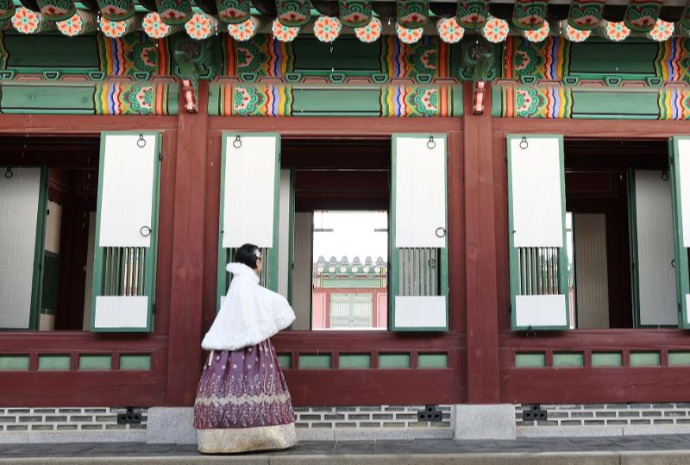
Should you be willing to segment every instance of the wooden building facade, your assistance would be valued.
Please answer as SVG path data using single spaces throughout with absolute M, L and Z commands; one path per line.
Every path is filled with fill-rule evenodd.
M 598 2 L 491 4 L 487 2 L 366 2 L 349 12 L 349 2 L 176 2 L 68 2 L 0 0 L 0 199 L 2 248 L 10 251 L 0 263 L 0 300 L 0 407 L 93 406 L 191 407 L 204 355 L 199 344 L 228 285 L 224 265 L 239 242 L 257 242 L 271 258 L 263 283 L 277 290 L 300 268 L 294 261 L 294 213 L 329 209 L 388 211 L 389 219 L 387 330 L 378 331 L 311 331 L 309 323 L 273 338 L 296 406 L 325 406 L 658 403 L 687 401 L 690 396 L 688 234 L 690 174 L 684 160 L 690 156 L 690 64 L 686 6 L 648 1 L 614 6 Z

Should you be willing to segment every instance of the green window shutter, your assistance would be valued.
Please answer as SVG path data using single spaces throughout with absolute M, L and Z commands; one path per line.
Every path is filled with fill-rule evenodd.
M 227 263 L 231 262 L 235 250 L 245 243 L 256 244 L 262 251 L 263 270 L 260 277 L 261 284 L 275 291 L 278 291 L 278 270 L 279 266 L 278 239 L 280 180 L 280 135 L 272 133 L 224 133 L 222 149 L 218 265 L 218 308 L 229 286 L 229 274 L 226 270 Z
M 671 173 L 674 227 L 676 287 L 679 313 L 679 328 L 690 328 L 690 316 L 688 312 L 690 301 L 690 283 L 688 259 L 688 250 L 690 246 L 690 137 L 673 137 L 670 143 L 670 169 Z
M 0 263 L 0 329 L 37 329 L 40 303 L 41 276 L 40 271 L 44 247 L 44 233 L 47 186 L 47 169 L 38 167 L 0 166 L 0 218 L 12 220 L 0 222 L 0 248 L 3 254 Z
M 93 306 L 91 330 L 95 332 L 149 332 L 153 330 L 153 307 L 155 295 L 155 278 L 157 247 L 160 157 L 160 134 L 154 133 L 104 132 L 101 136 L 101 146 L 93 287 Z
M 567 261 L 565 245 L 565 197 L 563 159 L 563 140 L 561 135 L 509 135 L 507 140 L 509 215 L 509 240 L 512 329 L 565 329 L 569 327 L 567 271 Z
M 448 309 L 447 206 L 446 168 L 447 161 L 446 139 L 444 135 L 415 134 L 393 135 L 392 153 L 391 218 L 391 248 L 389 289 L 390 295 L 390 329 L 394 331 L 442 331 L 448 329 Z

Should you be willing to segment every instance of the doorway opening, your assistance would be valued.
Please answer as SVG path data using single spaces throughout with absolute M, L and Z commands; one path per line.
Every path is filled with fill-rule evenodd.
M 0 247 L 4 252 L 4 258 L 0 262 L 0 330 L 87 330 L 90 324 L 91 289 L 99 165 L 99 138 L 71 137 L 1 137 L 0 142 L 0 214 L 6 221 L 0 222 Z

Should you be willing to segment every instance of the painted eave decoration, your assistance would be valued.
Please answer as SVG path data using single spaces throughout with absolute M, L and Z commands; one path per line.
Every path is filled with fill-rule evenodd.
M 403 44 L 414 44 L 425 35 L 437 35 L 449 45 L 478 34 L 493 43 L 504 42 L 509 35 L 523 36 L 526 41 L 538 43 L 553 35 L 558 35 L 574 43 L 597 38 L 618 42 L 630 38 L 639 38 L 662 42 L 673 36 L 690 37 L 690 6 L 681 0 L 631 0 L 625 5 L 598 0 L 571 0 L 567 3 L 545 0 L 515 0 L 511 3 L 495 3 L 490 0 L 175 0 L 104 0 L 77 2 L 73 0 L 0 0 L 0 30 L 14 30 L 25 35 L 54 31 L 71 37 L 100 31 L 108 38 L 118 38 L 141 30 L 151 38 L 160 39 L 178 33 L 186 34 L 194 40 L 203 40 L 225 32 L 237 42 L 247 41 L 259 33 L 271 33 L 278 41 L 291 42 L 300 34 L 312 34 L 322 42 L 331 43 L 343 35 L 354 36 L 364 43 L 374 42 L 384 35 L 396 35 Z

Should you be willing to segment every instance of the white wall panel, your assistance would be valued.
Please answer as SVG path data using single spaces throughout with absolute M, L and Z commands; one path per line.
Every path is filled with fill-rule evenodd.
M 523 328 L 531 326 L 535 327 L 564 326 L 568 325 L 565 295 L 520 295 L 516 296 L 516 326 Z
M 290 239 L 291 235 L 290 226 L 290 215 L 292 207 L 291 202 L 291 174 L 290 170 L 281 170 L 280 182 L 279 207 L 279 242 L 278 251 L 279 255 L 278 262 L 278 293 L 288 298 L 288 291 L 290 268 Z
M 276 136 L 241 136 L 242 145 L 238 148 L 234 146 L 235 135 L 226 135 L 226 151 L 224 179 L 223 248 L 238 247 L 246 243 L 252 243 L 260 247 L 273 247 L 273 233 L 275 206 L 277 147 L 278 140 Z
M 436 232 L 438 228 L 446 229 L 446 201 L 445 172 L 446 156 L 445 139 L 437 138 L 433 149 L 427 148 L 428 138 L 396 137 L 395 169 L 396 183 L 395 194 L 395 247 L 428 247 L 445 248 L 446 240 L 445 235 L 438 236 Z
M 146 328 L 148 316 L 148 302 L 149 298 L 146 296 L 97 296 L 96 301 L 95 310 L 94 329 L 133 328 Z
M 678 325 L 676 288 L 676 277 L 672 262 L 675 256 L 674 251 L 671 181 L 662 181 L 660 171 L 645 171 L 637 170 L 635 176 L 636 220 L 639 290 L 640 325 Z
M 152 212 L 153 204 L 155 159 L 158 155 L 156 145 L 156 135 L 143 135 L 146 144 L 143 148 L 138 146 L 139 135 L 131 134 L 104 134 L 104 143 L 103 165 L 101 171 L 103 177 L 100 210 L 100 234 L 98 243 L 100 247 L 150 247 L 151 235 L 142 235 L 142 227 L 152 228 Z
M 448 326 L 446 304 L 446 296 L 395 296 L 394 301 L 395 305 L 394 326 L 398 328 L 438 328 L 442 329 Z
M 9 179 L 4 176 L 4 169 L 0 177 L 0 238 L 0 297 L 0 328 L 25 329 L 30 327 L 31 302 L 36 242 L 38 206 L 40 195 L 40 181 L 41 177 L 39 168 L 13 168 L 13 176 Z
M 512 213 L 513 217 L 514 247 L 563 247 L 563 221 L 560 146 L 559 138 L 527 138 L 527 149 L 520 148 L 521 138 L 509 139 L 510 144 Z

